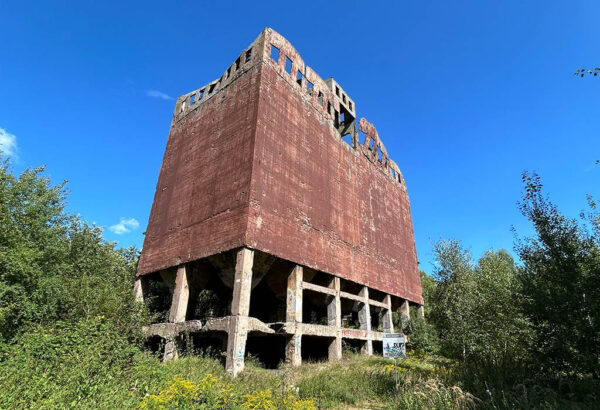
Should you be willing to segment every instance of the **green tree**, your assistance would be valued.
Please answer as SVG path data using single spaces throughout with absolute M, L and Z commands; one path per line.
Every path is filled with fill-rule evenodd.
M 523 359 L 526 356 L 530 338 L 529 324 L 521 309 L 522 294 L 514 261 L 506 250 L 487 251 L 474 267 L 469 253 L 456 241 L 441 241 L 435 245 L 437 283 L 432 301 L 431 318 L 439 333 L 443 351 L 449 356 L 466 360 L 481 362 L 497 366 Z
M 431 308 L 430 316 L 439 333 L 443 349 L 449 356 L 465 358 L 470 349 L 469 345 L 471 341 L 469 336 L 472 320 L 471 316 L 474 310 L 472 306 L 474 291 L 473 271 L 471 265 L 471 256 L 467 251 L 463 250 L 459 243 L 452 241 L 440 241 L 434 245 L 434 249 L 436 264 L 434 274 L 437 280 L 436 290 Z
M 424 271 L 420 271 L 420 275 L 422 291 L 424 302 L 424 309 L 426 318 L 429 314 L 431 309 L 431 305 L 436 289 L 436 284 L 435 279 L 431 276 L 427 275 Z
M 102 316 L 126 327 L 135 324 L 131 313 L 138 309 L 133 298 L 131 288 L 137 260 L 137 249 L 115 250 L 114 243 L 104 241 L 100 227 L 87 224 L 65 210 L 66 197 L 65 182 L 53 186 L 48 177 L 44 176 L 44 167 L 26 169 L 18 178 L 12 174 L 9 161 L 5 159 L 0 164 L 0 341 L 9 339 L 26 323 L 44 323 L 60 320 L 76 320 Z
M 521 278 L 525 295 L 525 311 L 535 329 L 535 353 L 542 368 L 554 372 L 593 373 L 596 378 L 600 377 L 600 218 L 593 200 L 589 200 L 591 211 L 580 221 L 565 217 L 543 193 L 540 177 L 536 174 L 523 173 L 525 189 L 520 206 L 521 213 L 530 220 L 535 230 L 535 236 L 518 242 L 517 249 L 524 264 Z

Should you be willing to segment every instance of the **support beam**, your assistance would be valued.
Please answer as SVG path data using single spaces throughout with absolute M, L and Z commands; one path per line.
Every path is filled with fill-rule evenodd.
M 187 309 L 189 297 L 189 290 L 187 272 L 185 265 L 180 265 L 177 270 L 175 281 L 175 286 L 169 318 L 170 323 L 175 323 L 184 322 L 186 318 Z
M 234 377 L 244 369 L 244 360 L 248 329 L 248 316 L 231 316 L 230 327 L 228 334 L 227 344 L 226 371 L 229 376 Z
M 400 311 L 401 315 L 407 319 L 410 319 L 410 315 L 409 304 L 408 300 L 404 300 L 402 304 L 401 303 Z
M 332 280 L 331 286 L 335 291 L 335 296 L 330 297 L 330 301 L 327 307 L 328 317 L 328 325 L 336 328 L 336 336 L 329 345 L 329 360 L 339 360 L 342 356 L 341 321 L 340 283 L 340 279 L 336 277 Z
M 385 296 L 384 302 L 387 306 L 384 312 L 383 319 L 383 329 L 384 333 L 393 333 L 394 331 L 393 321 L 392 310 L 391 296 L 389 294 Z
M 228 335 L 226 366 L 226 370 L 229 375 L 234 377 L 244 369 L 244 360 L 248 329 L 251 290 L 252 284 L 252 271 L 254 256 L 254 251 L 247 248 L 242 248 L 237 252 L 233 290 L 233 297 L 231 309 L 232 313 Z
M 144 302 L 144 291 L 146 290 L 147 284 L 147 279 L 143 277 L 138 277 L 135 279 L 134 286 L 134 290 L 135 300 L 138 302 Z
M 297 332 L 297 333 L 288 336 L 286 344 L 285 357 L 286 363 L 292 366 L 297 366 L 301 365 L 302 361 L 301 352 L 301 341 L 302 337 L 301 333 Z
M 302 266 L 296 265 L 292 270 L 288 276 L 287 289 L 286 318 L 286 322 L 302 323 L 303 277 L 303 270 Z M 299 326 L 295 326 L 296 331 L 293 335 L 289 335 L 287 339 L 285 354 L 287 363 L 293 366 L 298 366 L 302 363 L 301 352 L 301 339 L 302 335 L 299 329 Z
M 303 282 L 303 288 L 307 290 L 311 290 L 317 292 L 327 294 L 333 296 L 337 295 L 336 294 L 335 290 L 329 287 L 326 287 L 310 283 L 311 282 Z
M 163 361 L 167 361 L 177 359 L 178 357 L 178 353 L 176 337 L 174 336 L 169 336 L 165 338 L 165 344 L 163 356 Z
M 233 296 L 231 311 L 233 316 L 249 316 L 250 298 L 252 279 L 252 271 L 254 255 L 254 251 L 247 248 L 242 248 L 237 253 L 234 279 Z
M 302 322 L 303 274 L 303 270 L 302 266 L 296 265 L 289 274 L 287 284 L 287 297 L 286 318 L 286 322 L 294 322 L 298 323 Z
M 362 298 L 362 304 L 358 314 L 359 321 L 361 330 L 366 330 L 368 339 L 365 343 L 361 350 L 363 354 L 371 356 L 373 353 L 373 348 L 371 336 L 371 320 L 369 300 L 369 294 L 368 287 L 364 286 L 358 295 Z

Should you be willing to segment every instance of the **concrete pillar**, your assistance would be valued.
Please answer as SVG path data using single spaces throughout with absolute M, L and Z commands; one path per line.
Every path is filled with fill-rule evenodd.
M 244 360 L 248 329 L 248 316 L 231 316 L 229 327 L 227 348 L 226 365 L 226 371 L 229 376 L 234 377 L 244 369 Z
M 169 318 L 169 322 L 174 323 L 185 322 L 189 297 L 189 290 L 187 272 L 185 265 L 180 265 L 177 270 L 171 308 Z
M 175 337 L 173 336 L 168 336 L 165 340 L 165 344 L 163 357 L 163 361 L 167 361 L 177 359 L 178 357 L 177 343 Z
M 286 318 L 286 322 L 302 323 L 302 298 L 303 290 L 302 286 L 303 278 L 303 270 L 302 266 L 296 265 L 292 270 L 288 276 L 287 289 Z M 300 365 L 302 360 L 301 355 L 301 333 L 298 326 L 296 326 L 295 334 L 288 336 L 286 347 L 286 363 L 296 366 Z
M 331 287 L 335 290 L 336 294 L 331 299 L 327 307 L 328 317 L 328 325 L 336 328 L 336 337 L 331 342 L 329 348 L 329 360 L 337 360 L 341 359 L 342 355 L 341 325 L 341 312 L 340 289 L 340 279 L 336 276 L 331 283 Z
M 384 310 L 383 321 L 383 329 L 384 333 L 393 333 L 394 331 L 393 321 L 392 310 L 391 296 L 389 294 L 385 296 L 384 302 L 387 306 L 388 307 Z
M 248 329 L 248 318 L 250 306 L 250 302 L 252 279 L 252 271 L 254 255 L 254 251 L 247 248 L 242 248 L 237 253 L 234 280 L 232 305 L 228 336 L 226 366 L 226 371 L 230 376 L 235 377 L 244 367 L 244 360 Z
M 147 286 L 147 279 L 143 277 L 138 277 L 135 279 L 134 286 L 134 290 L 135 300 L 138 302 L 143 302 L 144 300 L 144 293 L 145 289 Z
M 368 339 L 365 343 L 361 349 L 362 353 L 371 356 L 373 353 L 373 349 L 371 331 L 371 321 L 369 299 L 369 294 L 368 287 L 364 286 L 358 295 L 363 298 L 363 302 L 358 314 L 359 321 L 360 325 L 360 329 L 366 331 Z
M 235 316 L 249 316 L 251 286 L 252 284 L 252 271 L 254 255 L 254 251 L 247 248 L 242 248 L 237 252 L 233 292 L 233 296 L 231 314 Z
M 302 336 L 300 332 L 296 332 L 295 334 L 289 335 L 286 344 L 286 348 L 285 352 L 286 356 L 286 363 L 293 366 L 297 366 L 301 365 L 302 361 L 301 352 L 301 342 Z
M 425 317 L 424 306 L 425 305 L 420 305 L 418 309 L 418 310 L 420 317 L 424 318 Z
M 404 300 L 402 304 L 401 303 L 400 311 L 401 315 L 405 317 L 406 319 L 410 319 L 410 315 L 409 304 L 408 300 Z
M 302 266 L 296 265 L 292 270 L 288 277 L 287 286 L 287 299 L 286 322 L 302 323 L 302 297 L 303 291 L 302 287 L 303 277 L 303 270 Z

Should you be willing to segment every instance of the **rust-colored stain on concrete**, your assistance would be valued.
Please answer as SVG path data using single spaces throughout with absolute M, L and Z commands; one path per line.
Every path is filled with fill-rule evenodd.
M 287 260 L 341 277 L 419 304 L 423 303 L 409 202 L 405 184 L 398 167 L 389 157 L 373 125 L 361 118 L 359 129 L 366 134 L 364 141 L 359 141 L 355 129 L 356 105 L 334 79 L 323 80 L 305 63 L 290 43 L 268 27 L 219 79 L 178 99 L 157 186 L 137 275 L 146 274 L 242 246 L 247 246 Z M 340 138 L 348 131 L 354 142 L 354 148 Z

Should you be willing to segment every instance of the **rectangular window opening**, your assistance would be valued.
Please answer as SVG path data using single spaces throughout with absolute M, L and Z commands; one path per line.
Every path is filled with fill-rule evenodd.
M 396 173 L 394 169 L 392 167 L 391 169 L 391 173 L 394 179 L 396 179 Z
M 332 107 L 330 102 L 328 100 L 327 105 L 327 110 L 328 114 L 331 114 L 331 109 Z
M 369 143 L 369 147 L 368 149 L 372 151 L 373 149 L 374 139 L 371 138 Z
M 346 98 L 345 94 L 342 94 L 342 100 L 345 105 L 346 103 Z
M 343 123 L 345 122 L 345 115 L 343 111 L 340 114 L 340 122 Z
M 298 70 L 297 73 L 297 77 L 296 81 L 301 87 L 302 85 L 302 78 L 303 78 L 302 74 L 300 70 Z
M 292 60 L 290 59 L 286 56 L 285 59 L 285 71 L 289 74 L 291 74 L 292 66 Z
M 279 61 L 280 51 L 278 48 L 273 45 L 271 45 L 271 59 L 273 59 L 273 61 L 277 62 Z
M 340 125 L 339 118 L 339 112 L 336 110 L 334 110 L 334 125 L 336 128 Z
M 318 100 L 321 106 L 325 105 L 324 104 L 323 94 L 320 90 L 318 93 Z
M 195 101 L 196 95 L 194 94 L 195 95 L 191 95 L 189 99 L 189 105 L 191 106 L 193 105 Z
M 231 71 L 231 67 L 229 67 L 226 74 L 226 79 L 230 77 Z
M 336 94 L 339 98 L 340 95 L 340 92 L 339 87 L 336 86 L 335 89 Z
M 213 90 L 214 91 L 216 84 L 217 83 L 210 85 L 208 93 L 210 94 L 208 95 L 212 94 Z
M 247 50 L 245 56 L 245 61 L 246 63 L 250 61 L 251 61 L 252 53 L 252 48 L 251 48 Z
M 307 80 L 307 90 L 308 94 L 312 95 L 313 93 L 313 83 Z
M 200 90 L 198 98 L 198 100 L 202 99 L 204 95 L 205 90 L 203 89 L 201 90 Z
M 349 100 L 348 102 L 349 108 L 352 112 L 353 110 L 353 105 L 351 101 Z
M 381 163 L 383 159 L 383 155 L 381 150 L 378 144 L 376 148 L 377 150 L 377 158 L 378 162 L 380 162 Z

